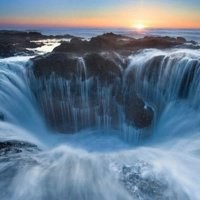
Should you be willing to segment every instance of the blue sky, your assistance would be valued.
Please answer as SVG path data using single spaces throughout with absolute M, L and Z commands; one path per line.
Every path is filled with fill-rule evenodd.
M 50 25 L 67 26 L 74 25 L 80 26 L 81 24 L 90 26 L 96 25 L 103 26 L 101 25 L 110 26 L 120 26 L 120 22 L 122 27 L 129 26 L 131 25 L 131 19 L 136 24 L 138 20 L 140 23 L 147 22 L 146 26 L 162 26 L 161 20 L 158 18 L 163 17 L 163 26 L 169 26 L 172 22 L 172 27 L 176 25 L 179 26 L 193 26 L 200 27 L 200 0 L 33 0 L 0 0 L 0 24 L 33 24 Z M 171 18 L 173 17 L 176 23 L 173 25 Z M 178 23 L 178 20 L 183 21 L 184 19 L 185 23 Z M 166 22 L 167 18 L 171 19 L 168 23 Z M 156 20 L 155 12 L 158 12 Z

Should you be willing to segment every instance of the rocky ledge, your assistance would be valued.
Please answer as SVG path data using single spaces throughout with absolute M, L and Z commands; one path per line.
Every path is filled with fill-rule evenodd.
M 123 73 L 124 73 L 122 65 L 125 64 L 119 57 L 119 55 L 112 53 L 87 53 L 82 58 L 64 53 L 53 53 L 45 56 L 42 56 L 32 59 L 33 63 L 33 72 L 36 79 L 36 83 L 33 83 L 34 87 L 34 92 L 50 124 L 56 126 L 58 130 L 64 132 L 69 131 L 73 132 L 87 127 L 97 126 L 98 120 L 103 121 L 107 116 L 110 120 L 109 124 L 113 127 L 117 127 L 120 123 L 120 111 L 124 114 L 125 122 L 138 128 L 142 128 L 150 126 L 153 118 L 153 112 L 150 107 L 146 107 L 144 102 L 136 93 L 130 85 L 123 85 Z M 74 120 L 73 122 L 74 116 L 79 121 L 84 123 L 78 125 Z M 64 123 L 69 123 L 70 127 L 65 127 Z M 122 112 L 117 108 L 122 107 Z M 88 122 L 85 121 L 85 118 L 89 118 Z M 74 114 L 74 110 L 76 110 L 76 117 Z M 62 110 L 66 108 L 66 112 Z M 67 115 L 62 112 L 68 113 Z
M 134 82 L 124 81 L 124 72 L 128 64 L 128 56 L 140 50 L 147 48 L 156 48 L 160 49 L 176 47 L 180 47 L 186 43 L 185 39 L 180 37 L 176 38 L 164 37 L 145 37 L 141 39 L 136 39 L 111 33 L 107 33 L 93 38 L 89 41 L 81 40 L 77 38 L 73 38 L 70 42 L 64 42 L 53 50 L 53 52 L 45 55 L 36 57 L 32 59 L 33 65 L 30 69 L 30 76 L 35 79 L 31 84 L 33 90 L 48 123 L 51 127 L 61 132 L 75 132 L 85 128 L 98 127 L 110 127 L 118 129 L 122 128 L 124 123 L 137 129 L 143 129 L 151 126 L 154 119 L 154 111 L 145 101 L 135 89 Z
M 25 152 L 30 152 L 30 153 L 34 152 L 38 152 L 39 150 L 39 149 L 36 145 L 23 141 L 12 140 L 8 140 L 6 141 L 0 141 L 0 155 L 2 160 L 3 158 L 3 156 L 7 156 L 9 154 L 14 154 L 12 155 Z
M 28 55 L 34 53 L 30 50 L 27 50 L 27 48 L 31 49 L 32 48 L 40 47 L 45 44 L 41 43 L 43 42 L 36 42 L 40 40 L 51 39 L 55 39 L 70 38 L 74 38 L 74 36 L 68 35 L 54 35 L 56 36 L 51 35 L 47 36 L 48 35 L 42 35 L 41 33 L 32 31 L 28 32 L 20 31 L 15 31 L 1 30 L 0 33 L 0 57 L 8 57 L 21 54 L 23 55 L 28 54 Z
M 113 33 L 108 33 L 92 38 L 91 39 L 90 41 L 84 41 L 77 38 L 72 39 L 70 43 L 63 43 L 59 46 L 54 49 L 54 52 L 64 52 L 80 54 L 85 53 L 91 52 L 112 51 L 118 52 L 121 54 L 128 54 L 132 52 L 140 49 L 149 48 L 158 48 L 162 49 L 165 48 L 169 48 L 180 45 L 183 45 L 186 41 L 184 38 L 180 37 L 175 38 L 169 37 L 159 37 L 147 36 L 143 38 L 139 39 L 135 39 L 133 38 L 115 34 Z

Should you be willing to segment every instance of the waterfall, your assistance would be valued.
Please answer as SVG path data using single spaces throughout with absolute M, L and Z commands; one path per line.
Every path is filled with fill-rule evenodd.
M 76 77 L 69 80 L 59 77 L 55 74 L 52 74 L 48 80 L 42 78 L 38 81 L 39 80 L 35 81 L 33 75 L 31 75 L 32 85 L 37 84 L 37 88 L 34 90 L 37 98 L 40 103 L 43 113 L 45 113 L 45 117 L 50 127 L 54 127 L 57 131 L 62 132 L 70 132 L 75 133 L 80 131 L 83 129 L 91 129 L 100 130 L 105 133 L 110 131 L 113 126 L 117 127 L 121 130 L 125 128 L 124 115 L 122 111 L 121 113 L 122 108 L 112 99 L 112 95 L 113 87 L 102 86 L 101 82 L 94 77 L 88 78 L 90 79 L 85 79 L 86 75 L 86 71 L 84 67 L 84 63 L 82 59 L 80 59 L 77 66 L 81 73 Z M 40 92 L 41 88 L 45 88 L 43 93 Z M 115 118 L 110 117 L 115 114 Z M 120 130 L 118 134 L 122 134 Z
M 195 200 L 199 200 L 200 145 L 200 118 L 199 105 L 200 95 L 199 91 L 200 87 L 200 54 L 198 50 L 182 50 L 176 49 L 163 51 L 152 49 L 147 49 L 136 53 L 128 58 L 127 66 L 123 68 L 119 66 L 121 74 L 108 81 L 95 76 L 91 76 L 84 57 L 76 57 L 76 76 L 72 73 L 65 76 L 60 76 L 54 72 L 44 77 L 36 77 L 32 70 L 33 66 L 28 57 L 17 57 L 0 60 L 0 195 L 2 200 L 45 200 L 64 199 L 81 200 L 134 200 Z M 150 126 L 140 128 L 140 121 L 130 121 L 135 119 L 134 111 L 145 113 L 150 107 L 154 111 L 154 118 Z M 66 134 L 66 129 L 74 133 L 75 134 Z
M 194 108 L 198 108 L 199 96 L 199 91 L 200 83 L 199 79 L 200 75 L 200 62 L 199 55 L 200 55 L 198 50 L 191 50 L 185 49 L 179 50 L 164 51 L 152 49 L 142 51 L 138 54 L 134 55 L 129 58 L 130 62 L 125 72 L 126 79 L 129 83 L 134 84 L 136 89 L 145 100 L 147 103 L 151 104 L 158 113 L 162 112 L 162 111 L 168 103 L 179 100 L 184 100 Z
M 29 135 L 31 140 L 32 136 L 30 136 L 31 132 L 34 133 L 34 137 L 38 137 L 42 140 L 45 135 L 46 127 L 40 113 L 39 114 L 39 109 L 36 101 L 30 89 L 27 78 L 26 67 L 29 57 L 13 57 L 9 58 L 0 60 L 0 105 L 1 127 L 1 138 L 13 138 L 13 134 L 17 137 L 17 132 L 19 132 L 18 134 L 23 141 L 25 137 L 27 141 L 26 133 Z M 9 126 L 10 132 L 5 130 Z M 13 130 L 16 129 L 16 133 L 11 133 L 15 131 Z M 21 133 L 26 132 L 23 134 Z
M 76 133 L 83 130 L 92 129 L 98 130 L 106 133 L 113 129 L 127 141 L 131 143 L 135 142 L 137 143 L 142 136 L 151 129 L 141 119 L 137 121 L 137 116 L 131 115 L 132 110 L 137 109 L 136 106 L 140 107 L 138 110 L 138 114 L 147 116 L 146 123 L 150 123 L 152 112 L 137 95 L 135 92 L 134 87 L 123 82 L 124 77 L 120 76 L 117 76 L 111 71 L 107 78 L 96 75 L 90 75 L 90 73 L 83 57 L 76 57 L 72 60 L 76 62 L 75 69 L 73 69 L 76 73 L 70 71 L 67 75 L 63 76 L 54 72 L 40 77 L 36 77 L 32 70 L 33 66 L 29 66 L 30 69 L 28 75 L 30 80 L 30 84 L 43 113 L 49 127 L 61 133 Z M 123 70 L 120 65 L 116 67 L 122 73 Z M 136 102 L 134 108 L 129 107 L 134 101 Z M 140 128 L 134 127 L 135 123 Z M 107 72 L 99 72 L 103 74 Z

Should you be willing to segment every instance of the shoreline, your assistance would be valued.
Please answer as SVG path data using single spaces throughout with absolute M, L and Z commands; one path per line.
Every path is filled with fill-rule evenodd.
M 75 53 L 82 51 L 78 49 L 83 48 L 85 52 L 90 51 L 96 51 L 96 49 L 99 49 L 99 45 L 104 45 L 106 48 L 100 48 L 100 51 L 104 50 L 105 51 L 124 51 L 137 50 L 147 48 L 159 48 L 157 49 L 169 48 L 182 45 L 182 47 L 187 48 L 199 48 L 197 42 L 193 41 L 189 41 L 182 37 L 176 37 L 164 36 L 166 37 L 158 36 L 144 36 L 141 38 L 135 38 L 120 34 L 116 34 L 112 32 L 97 35 L 97 36 L 89 38 L 85 40 L 84 37 L 78 37 L 67 33 L 62 35 L 45 35 L 39 32 L 30 32 L 11 30 L 13 31 L 4 30 L 0 30 L 0 57 L 4 58 L 17 55 L 34 55 L 34 49 L 44 46 L 46 44 L 41 41 L 50 40 L 58 40 L 62 44 L 58 47 L 56 49 L 63 52 L 63 46 L 65 50 L 66 46 L 69 46 L 70 50 L 66 52 L 72 52 Z M 69 41 L 73 39 L 73 44 Z M 74 51 L 72 49 L 76 46 Z M 64 40 L 68 40 L 67 42 Z M 68 45 L 71 44 L 71 46 Z M 97 47 L 94 46 L 97 45 Z

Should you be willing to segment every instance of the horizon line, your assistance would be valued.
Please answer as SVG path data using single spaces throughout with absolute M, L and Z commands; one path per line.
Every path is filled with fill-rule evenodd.
M 22 25 L 14 24 L 13 25 L 7 24 L 0 24 L 0 29 L 2 30 L 11 29 L 15 30 L 16 29 L 44 29 L 42 28 L 63 29 L 67 28 L 76 29 L 129 29 L 136 30 L 138 29 L 134 27 L 122 26 L 57 26 L 51 25 L 53 26 L 43 25 L 36 25 L 26 24 Z M 177 29 L 184 30 L 182 29 L 189 30 L 196 30 L 200 29 L 200 27 L 146 27 L 142 30 L 155 29 L 169 29 L 173 30 Z

